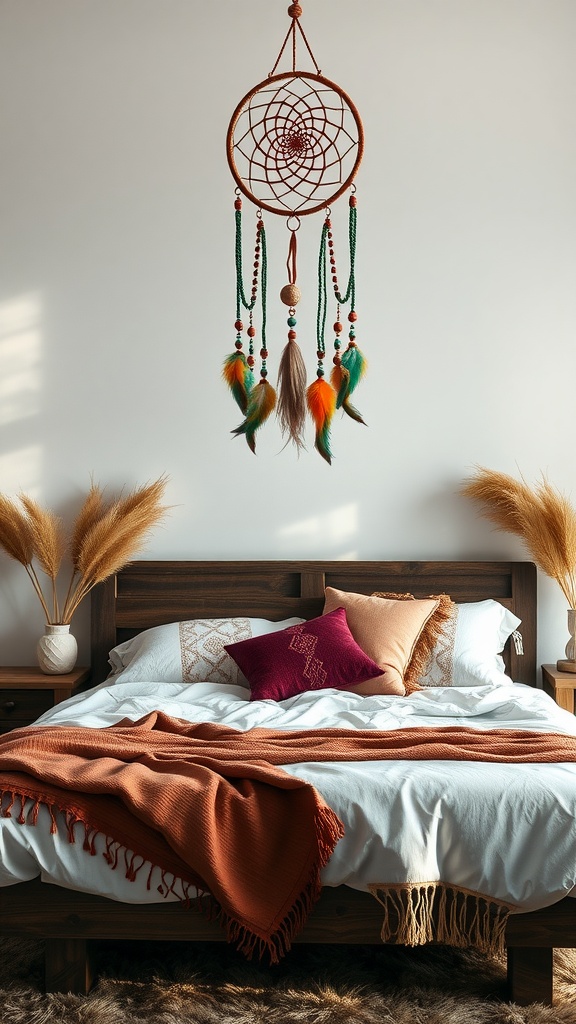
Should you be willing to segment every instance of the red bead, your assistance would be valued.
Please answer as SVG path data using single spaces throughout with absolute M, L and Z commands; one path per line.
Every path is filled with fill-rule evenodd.
M 296 339 L 297 335 L 295 331 L 291 329 L 288 333 L 288 339 L 292 341 Z
M 262 348 L 259 353 L 261 358 L 263 359 L 267 359 L 268 355 L 268 350 L 264 348 Z
M 261 220 L 260 219 L 257 223 L 257 227 L 260 232 L 264 227 L 264 222 Z
M 325 352 L 318 350 L 317 353 L 317 357 L 319 360 L 323 360 L 325 356 Z
M 325 226 L 329 229 L 331 228 L 331 221 L 328 217 L 325 222 Z
M 242 347 L 242 341 L 238 339 L 237 339 L 235 343 L 235 346 L 237 350 L 240 350 Z
M 351 348 L 357 347 L 356 342 L 350 338 L 348 347 Z
M 236 320 L 234 326 L 237 331 L 239 331 L 243 330 L 243 322 L 240 320 Z
M 341 357 L 337 354 L 335 354 L 332 361 L 335 366 L 337 366 L 341 364 Z
M 352 207 L 356 207 L 357 203 L 357 200 L 355 195 L 351 195 L 349 199 L 349 206 Z
M 357 315 L 355 311 L 351 311 L 348 315 L 348 320 L 351 322 L 355 322 L 357 319 Z
M 242 208 L 242 201 L 239 197 L 235 201 L 234 206 L 236 210 L 241 210 Z
M 252 326 L 250 326 L 247 331 L 247 335 L 251 338 L 253 338 L 256 334 L 256 329 Z
M 338 321 L 334 323 L 333 327 L 334 331 L 338 334 L 342 332 L 343 328 L 342 322 Z

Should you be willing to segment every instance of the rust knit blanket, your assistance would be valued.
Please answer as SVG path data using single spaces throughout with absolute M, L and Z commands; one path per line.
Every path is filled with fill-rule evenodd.
M 168 889 L 175 878 L 213 896 L 228 937 L 247 953 L 269 951 L 273 962 L 290 947 L 291 939 L 302 927 L 320 891 L 320 872 L 343 833 L 343 825 L 312 786 L 286 773 L 278 766 L 303 762 L 402 759 L 557 762 L 576 761 L 576 737 L 511 730 L 481 731 L 464 727 L 412 728 L 384 732 L 331 729 L 281 732 L 258 728 L 243 732 L 211 723 L 191 724 L 155 711 L 136 722 L 126 721 L 105 729 L 47 726 L 15 730 L 0 738 L 0 792 L 4 816 L 14 816 L 22 824 L 34 824 L 41 804 L 49 807 L 55 828 L 55 812 L 64 811 L 70 840 L 75 841 L 74 824 L 82 824 L 85 849 L 90 853 L 95 833 L 107 836 L 107 856 L 113 868 L 122 860 L 130 879 L 145 861 L 162 868 Z

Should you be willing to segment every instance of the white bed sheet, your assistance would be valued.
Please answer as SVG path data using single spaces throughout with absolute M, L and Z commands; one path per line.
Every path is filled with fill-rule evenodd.
M 370 883 L 441 880 L 504 900 L 520 911 L 540 909 L 571 893 L 576 883 L 576 764 L 491 764 L 450 761 L 386 761 L 339 763 L 306 763 L 287 766 L 285 770 L 313 784 L 341 819 L 346 829 L 322 875 L 323 884 L 366 890 Z M 419 726 L 463 725 L 479 729 L 512 728 L 576 735 L 576 718 L 557 706 L 544 692 L 524 685 L 433 688 L 405 697 L 363 697 L 336 689 L 303 694 L 282 702 L 250 702 L 244 688 L 209 684 L 106 683 L 48 710 L 36 723 L 105 727 L 127 718 L 136 720 L 154 709 L 188 721 L 217 721 L 242 731 L 257 726 L 281 729 L 328 727 L 383 730 Z M 36 826 L 17 824 L 14 818 L 0 818 L 0 886 L 41 876 L 44 881 L 134 904 L 179 898 L 177 893 L 166 897 L 157 869 L 147 889 L 148 870 L 141 870 L 134 882 L 127 881 L 122 870 L 111 870 L 103 857 L 104 838 L 97 845 L 97 856 L 90 857 L 82 848 L 80 825 L 77 843 L 69 844 L 65 828 L 50 836 L 48 812 L 40 813 Z

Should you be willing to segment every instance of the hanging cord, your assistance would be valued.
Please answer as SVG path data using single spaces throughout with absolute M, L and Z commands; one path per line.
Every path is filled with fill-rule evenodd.
M 318 75 L 322 75 L 305 34 L 298 20 L 302 14 L 302 6 L 298 3 L 292 3 L 288 9 L 288 14 L 292 18 L 292 22 L 284 40 L 274 66 L 268 76 L 269 78 L 274 75 L 279 64 L 290 37 L 292 37 L 292 71 L 296 72 L 296 27 L 298 29 L 307 49 Z

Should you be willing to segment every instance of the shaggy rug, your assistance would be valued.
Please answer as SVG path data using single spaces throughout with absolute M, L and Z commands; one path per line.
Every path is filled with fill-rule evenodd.
M 109 943 L 100 946 L 98 982 L 87 997 L 42 993 L 42 945 L 36 941 L 0 939 L 0 1021 L 4 1024 L 576 1024 L 576 951 L 557 952 L 555 968 L 556 1005 L 552 1008 L 536 1004 L 523 1008 L 506 1002 L 504 961 L 474 951 L 432 947 L 409 950 L 395 947 L 297 946 L 279 966 L 268 968 L 249 963 L 228 947 L 219 944 Z

